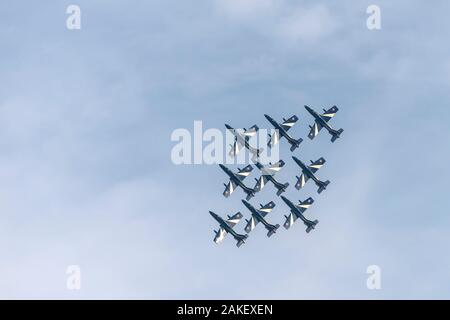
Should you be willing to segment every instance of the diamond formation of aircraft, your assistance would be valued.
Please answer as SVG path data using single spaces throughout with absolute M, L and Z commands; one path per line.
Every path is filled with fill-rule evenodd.
M 339 138 L 341 133 L 344 132 L 342 128 L 338 130 L 333 129 L 328 123 L 329 120 L 332 119 L 339 109 L 335 106 L 331 107 L 329 110 L 323 109 L 324 113 L 323 114 L 319 114 L 311 108 L 305 105 L 305 109 L 314 117 L 315 121 L 314 126 L 309 126 L 311 130 L 308 136 L 311 140 L 315 138 L 323 127 L 332 135 L 331 142 L 334 142 L 338 138 Z
M 253 169 L 252 165 L 248 165 L 242 169 L 238 169 L 238 173 L 234 173 L 224 165 L 220 164 L 220 166 L 225 173 L 229 176 L 230 180 L 228 184 L 224 184 L 225 186 L 225 190 L 223 194 L 225 197 L 229 197 L 239 185 L 247 195 L 246 199 L 248 200 L 255 195 L 255 191 L 251 188 L 247 187 L 242 181 L 250 174 Z
M 277 190 L 277 194 L 290 209 L 290 214 L 284 216 L 286 219 L 283 225 L 285 229 L 290 229 L 299 218 L 305 224 L 307 233 L 314 229 L 319 220 L 309 220 L 304 215 L 305 211 L 314 203 L 314 199 L 310 197 L 296 204 L 281 194 L 288 188 L 289 183 L 282 183 L 276 180 L 274 176 L 285 166 L 285 162 L 281 160 L 274 164 L 263 165 L 260 161 L 260 156 L 263 148 L 258 149 L 250 145 L 249 139 L 256 135 L 259 129 L 256 124 L 248 129 L 235 129 L 225 123 L 226 128 L 234 135 L 235 139 L 229 154 L 234 158 L 244 147 L 253 155 L 251 160 L 260 171 L 261 175 L 253 189 L 243 183 L 244 179 L 250 175 L 253 169 L 252 165 L 248 165 L 235 173 L 225 166 L 220 164 L 221 169 L 227 174 L 230 180 L 225 186 L 224 196 L 229 197 L 237 187 L 241 187 L 247 196 L 242 202 L 252 214 L 249 220 L 245 219 L 247 223 L 244 229 L 247 234 L 239 234 L 233 228 L 244 216 L 239 212 L 225 220 L 210 210 L 211 215 L 219 224 L 219 230 L 215 231 L 214 242 L 220 243 L 229 232 L 237 242 L 237 247 L 241 246 L 248 237 L 248 235 L 260 222 L 268 231 L 267 236 L 270 237 L 275 234 L 280 225 L 269 223 L 265 217 L 274 209 L 275 203 L 271 201 L 265 205 L 260 205 L 259 210 L 247 201 L 264 188 L 269 180 Z M 296 176 L 295 188 L 300 191 L 310 178 L 318 187 L 319 195 L 328 185 L 330 180 L 322 181 L 316 176 L 316 172 L 325 164 L 326 160 L 322 157 L 307 165 L 293 155 L 292 160 L 303 170 L 300 176 Z M 344 129 L 335 130 L 327 123 L 340 110 L 335 106 L 319 114 L 309 107 L 305 106 L 306 110 L 315 118 L 315 124 L 311 126 L 308 137 L 313 140 L 324 127 L 332 136 L 331 141 L 335 143 Z M 269 136 L 268 146 L 271 147 L 278 143 L 283 136 L 291 146 L 291 152 L 298 148 L 303 139 L 296 140 L 288 134 L 289 129 L 293 127 L 298 120 L 298 116 L 294 115 L 280 124 L 268 115 L 264 115 L 275 129 L 275 134 Z
M 285 164 L 284 160 L 280 160 L 274 164 L 269 163 L 269 166 L 264 167 L 259 161 L 255 163 L 256 167 L 261 171 L 261 175 L 259 179 L 254 178 L 257 182 L 254 188 L 255 191 L 258 192 L 262 190 L 268 181 L 272 182 L 275 187 L 278 191 L 276 192 L 277 196 L 286 191 L 286 190 L 290 183 L 281 183 L 277 181 L 274 177 L 276 173 L 278 173 Z
M 232 228 L 242 219 L 243 215 L 239 212 L 232 216 L 228 216 L 228 220 L 224 220 L 223 218 L 211 211 L 209 211 L 210 215 L 219 223 L 219 230 L 215 231 L 214 229 L 215 234 L 214 243 L 219 244 L 229 232 L 237 242 L 237 248 L 244 244 L 246 239 L 247 239 L 248 235 L 239 234 Z
M 263 148 L 258 149 L 253 147 L 248 143 L 251 137 L 255 136 L 259 129 L 257 125 L 255 125 L 248 129 L 248 130 L 244 128 L 243 130 L 236 129 L 225 123 L 225 127 L 234 135 L 235 139 L 234 143 L 231 145 L 231 149 L 229 153 L 230 157 L 235 157 L 240 151 L 243 147 L 247 149 L 252 155 L 252 159 L 257 159 L 263 151 Z
M 267 237 L 271 237 L 276 231 L 280 225 L 278 224 L 274 225 L 269 223 L 265 220 L 266 215 L 271 212 L 274 207 L 275 207 L 275 203 L 272 201 L 263 206 L 264 205 L 260 205 L 260 209 L 254 208 L 251 204 L 244 200 L 242 200 L 243 203 L 248 209 L 251 213 L 250 221 L 246 219 L 247 224 L 245 228 L 246 233 L 250 233 L 260 221 L 268 231 Z
M 288 119 L 287 120 L 283 118 L 283 123 L 280 124 L 272 118 L 269 115 L 265 114 L 266 119 L 270 122 L 275 129 L 275 133 L 269 136 L 270 139 L 268 143 L 268 147 L 272 147 L 277 144 L 282 137 L 285 137 L 287 141 L 291 144 L 290 150 L 293 151 L 298 148 L 303 139 L 300 138 L 297 140 L 292 137 L 288 134 L 289 129 L 293 127 L 298 120 L 298 117 L 295 115 Z
M 315 161 L 311 161 L 311 165 L 305 165 L 304 163 L 294 156 L 293 155 L 293 160 L 301 167 L 302 173 L 300 177 L 297 176 L 297 182 L 295 188 L 298 190 L 304 187 L 304 186 L 309 179 L 312 179 L 319 188 L 318 188 L 317 192 L 320 194 L 327 187 L 330 182 L 329 180 L 323 181 L 317 178 L 315 174 L 322 166 L 326 162 L 323 157 Z
M 300 201 L 298 205 L 296 205 L 290 201 L 290 200 L 283 196 L 281 196 L 282 200 L 287 204 L 291 211 L 290 215 L 288 216 L 285 215 L 286 219 L 286 223 L 285 221 L 284 226 L 288 230 L 299 217 L 307 227 L 306 232 L 309 233 L 318 224 L 318 220 L 311 221 L 305 218 L 303 214 L 306 210 L 314 201 L 311 197 L 304 201 Z

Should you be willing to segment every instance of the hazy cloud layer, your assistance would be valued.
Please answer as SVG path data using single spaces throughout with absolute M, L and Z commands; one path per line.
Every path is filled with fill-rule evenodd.
M 2 42 L 0 71 L 0 296 L 6 298 L 443 298 L 449 298 L 450 262 L 445 245 L 450 241 L 447 192 L 450 127 L 447 117 L 450 80 L 448 2 L 413 4 L 407 1 L 379 1 L 382 12 L 382 30 L 370 32 L 366 27 L 366 2 L 217 0 L 213 1 L 130 1 L 78 1 L 82 11 L 82 30 L 70 31 L 65 28 L 65 9 L 72 2 L 46 1 L 34 4 L 19 1 L 0 4 L 0 38 Z M 306 140 L 295 154 L 306 161 L 324 157 L 328 160 L 319 175 L 332 181 L 328 190 L 318 196 L 312 184 L 300 192 L 292 187 L 299 172 L 284 141 L 281 146 L 282 157 L 287 163 L 278 180 L 292 184 L 286 195 L 294 201 L 312 196 L 317 200 L 306 216 L 320 220 L 317 229 L 307 235 L 299 222 L 289 231 L 282 230 L 268 240 L 261 227 L 253 231 L 246 245 L 238 249 L 229 237 L 218 248 L 212 241 L 216 225 L 208 214 L 208 209 L 223 215 L 241 211 L 248 217 L 240 189 L 227 200 L 222 195 L 225 177 L 216 166 L 174 166 L 170 159 L 170 133 L 177 128 L 193 129 L 193 120 L 202 120 L 204 128 L 222 128 L 225 122 L 237 127 L 269 126 L 262 114 L 267 113 L 278 119 L 296 114 L 301 118 L 292 133 L 305 139 L 311 119 L 303 108 L 304 103 L 320 109 L 336 104 L 341 108 L 332 125 L 346 129 L 341 139 L 332 145 L 325 131 L 313 142 Z M 268 220 L 282 224 L 288 211 L 269 184 L 252 202 L 256 204 L 274 200 L 277 205 Z M 372 292 L 366 288 L 366 268 L 373 263 L 382 268 L 382 290 Z M 66 290 L 66 267 L 73 264 L 82 267 L 82 290 Z

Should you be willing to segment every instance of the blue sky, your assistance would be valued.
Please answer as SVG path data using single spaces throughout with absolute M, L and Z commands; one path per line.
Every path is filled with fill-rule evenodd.
M 355 298 L 359 299 L 450 298 L 449 217 L 448 183 L 450 176 L 448 168 L 450 125 L 447 115 L 450 81 L 448 2 L 369 1 L 332 1 L 217 0 L 211 1 L 45 1 L 34 3 L 7 1 L 0 3 L 0 257 L 0 298 L 243 298 L 307 299 Z M 268 126 L 264 112 L 278 119 L 296 114 L 301 118 L 292 132 L 295 137 L 306 137 L 311 119 L 303 108 L 304 103 L 321 109 L 336 104 L 341 108 L 332 125 L 346 129 L 341 139 L 332 145 L 324 132 L 312 142 L 306 139 L 295 155 L 305 160 L 323 157 L 327 160 L 319 175 L 332 181 L 328 189 L 319 196 L 311 185 L 300 192 L 291 187 L 285 195 L 294 201 L 312 196 L 317 200 L 306 216 L 320 220 L 317 229 L 307 235 L 300 222 L 268 239 L 261 227 L 254 230 L 245 245 L 238 249 L 230 237 L 217 247 L 212 241 L 216 225 L 208 214 L 209 209 L 223 215 L 241 211 L 248 217 L 240 189 L 227 200 L 222 195 L 225 176 L 216 165 L 174 166 L 170 159 L 172 131 L 177 128 L 192 129 L 194 120 L 202 120 L 204 128 L 223 128 L 225 121 L 237 127 Z M 288 210 L 269 185 L 255 198 L 254 204 L 274 200 L 277 205 L 268 219 L 281 224 Z M 366 7 L 378 3 L 382 16 L 382 30 L 370 32 L 366 27 Z M 284 140 L 280 149 L 287 164 L 278 178 L 293 185 L 297 171 Z M 79 264 L 82 274 L 82 290 L 66 290 L 66 266 Z M 82 30 L 66 30 L 67 5 L 79 4 L 82 14 Z M 382 271 L 381 290 L 366 289 L 367 265 L 378 264 Z M 243 231 L 243 221 L 236 229 Z

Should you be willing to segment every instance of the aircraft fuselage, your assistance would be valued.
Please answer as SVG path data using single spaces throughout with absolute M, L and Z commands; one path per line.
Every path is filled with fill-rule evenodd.
M 323 117 L 315 111 L 309 107 L 305 106 L 305 107 L 307 110 L 315 119 L 320 125 L 326 129 L 331 133 L 335 131 L 328 123 L 329 122 L 325 121 Z
M 291 210 L 292 213 L 299 218 L 304 222 L 310 222 L 309 220 L 305 218 L 301 212 L 290 200 L 283 196 L 281 196 L 282 200 L 288 205 Z
M 261 174 L 263 175 L 276 186 L 280 188 L 284 187 L 283 184 L 282 184 L 276 180 L 272 174 L 264 174 L 264 170 L 263 172 L 264 166 L 260 163 L 258 162 L 255 164 L 260 171 L 261 169 Z
M 321 183 L 321 182 L 310 169 L 310 168 L 303 163 L 303 162 L 298 159 L 294 157 L 293 156 L 294 161 L 301 167 L 302 171 L 302 173 L 306 175 L 311 179 L 317 184 Z
M 221 164 L 219 165 L 225 173 L 229 176 L 230 180 L 240 187 L 248 194 L 252 194 L 253 192 L 253 190 L 249 188 L 238 178 L 236 176 L 233 172 L 223 165 Z
M 210 214 L 219 224 L 219 226 L 229 233 L 234 237 L 238 237 L 237 233 L 234 230 L 234 229 L 229 226 L 223 218 L 211 211 L 210 210 Z
M 272 225 L 268 223 L 260 213 L 249 203 L 243 200 L 242 201 L 244 204 L 249 210 L 254 218 L 263 224 L 265 227 L 270 228 Z
M 279 123 L 269 116 L 268 115 L 264 115 L 266 118 L 278 132 L 279 132 L 280 136 L 284 137 L 292 144 L 296 144 L 297 141 L 290 136 L 287 132 Z
M 237 130 L 230 126 L 226 124 L 226 128 L 234 135 L 238 142 L 238 143 L 242 145 L 248 150 L 252 153 L 257 154 L 258 152 L 258 150 L 249 145 L 248 139 L 242 137 L 242 136 Z

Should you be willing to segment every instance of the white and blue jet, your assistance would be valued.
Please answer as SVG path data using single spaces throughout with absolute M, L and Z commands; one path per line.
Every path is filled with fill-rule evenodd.
M 219 230 L 214 230 L 215 234 L 214 243 L 219 244 L 229 232 L 237 242 L 237 247 L 239 247 L 244 243 L 248 236 L 249 235 L 245 235 L 239 234 L 232 228 L 242 219 L 243 215 L 239 212 L 232 216 L 227 216 L 227 221 L 213 212 L 209 211 L 210 215 L 219 223 Z
M 257 125 L 254 125 L 248 129 L 236 129 L 225 123 L 225 127 L 234 135 L 235 139 L 234 143 L 231 145 L 231 149 L 229 153 L 229 157 L 235 157 L 239 153 L 242 148 L 246 148 L 252 155 L 252 159 L 257 159 L 263 151 L 263 148 L 255 148 L 251 146 L 249 142 L 250 138 L 256 135 L 259 129 Z
M 271 212 L 275 206 L 275 203 L 272 201 L 264 205 L 260 205 L 259 209 L 254 208 L 251 204 L 244 200 L 242 200 L 243 203 L 248 209 L 251 213 L 250 221 L 246 219 L 247 224 L 245 228 L 246 233 L 250 233 L 260 221 L 268 231 L 267 237 L 271 237 L 276 231 L 279 227 L 279 224 L 274 225 L 267 222 L 265 218 L 267 214 Z
M 299 205 L 296 205 L 290 201 L 290 200 L 283 196 L 281 196 L 282 200 L 287 204 L 291 211 L 290 215 L 288 216 L 285 215 L 286 220 L 284 224 L 285 229 L 289 229 L 299 217 L 307 227 L 306 232 L 309 233 L 318 224 L 318 220 L 311 221 L 304 217 L 303 213 L 311 206 L 314 201 L 311 197 L 304 201 L 299 201 Z
M 315 121 L 313 126 L 310 125 L 310 131 L 308 136 L 311 140 L 315 138 L 323 127 L 332 135 L 331 142 L 335 142 L 334 141 L 341 136 L 340 135 L 344 131 L 342 128 L 338 130 L 333 129 L 328 123 L 329 120 L 333 118 L 338 111 L 339 110 L 337 106 L 334 106 L 327 110 L 323 109 L 324 113 L 320 114 L 315 111 L 311 108 L 305 105 L 305 109 L 314 117 Z
M 298 116 L 294 115 L 288 119 L 283 118 L 283 123 L 280 124 L 272 118 L 269 115 L 265 114 L 266 119 L 270 122 L 275 129 L 275 133 L 271 135 L 269 134 L 270 139 L 267 146 L 271 147 L 278 143 L 281 138 L 285 137 L 287 141 L 291 144 L 290 150 L 293 151 L 298 148 L 303 139 L 299 138 L 300 139 L 295 139 L 288 134 L 289 129 L 293 127 L 298 120 Z
M 305 164 L 300 160 L 293 155 L 293 160 L 300 166 L 302 170 L 302 174 L 300 176 L 296 176 L 297 180 L 295 187 L 298 190 L 304 187 L 304 186 L 309 179 L 312 179 L 319 188 L 318 188 L 317 192 L 320 194 L 327 187 L 330 182 L 329 180 L 323 181 L 316 177 L 315 173 L 321 168 L 326 161 L 323 157 L 322 157 L 308 165 Z
M 220 168 L 229 176 L 230 180 L 228 184 L 224 184 L 225 188 L 223 195 L 228 198 L 234 191 L 239 185 L 247 195 L 246 199 L 248 200 L 255 195 L 255 190 L 251 188 L 246 186 L 243 181 L 246 177 L 250 175 L 253 168 L 251 165 L 247 165 L 245 168 L 241 169 L 238 168 L 238 172 L 234 173 L 229 169 L 225 165 L 219 164 Z
M 274 176 L 278 173 L 285 164 L 284 160 L 279 160 L 276 164 L 269 163 L 269 166 L 264 166 L 259 162 L 254 163 L 261 172 L 261 175 L 259 179 L 254 178 L 257 182 L 254 188 L 255 192 L 261 191 L 267 183 L 268 181 L 272 182 L 276 189 L 278 190 L 277 193 L 278 197 L 282 193 L 286 191 L 286 190 L 290 183 L 282 183 L 276 180 Z

